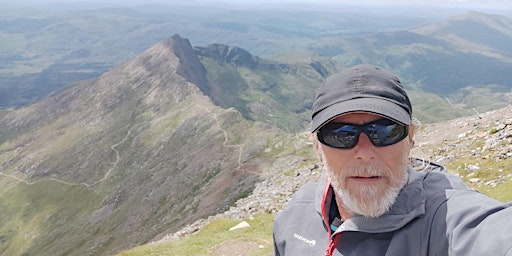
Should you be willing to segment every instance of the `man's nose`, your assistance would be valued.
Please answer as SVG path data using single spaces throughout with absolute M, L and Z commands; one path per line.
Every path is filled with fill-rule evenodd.
M 373 145 L 368 137 L 365 133 L 361 133 L 360 135 L 357 143 L 353 150 L 355 151 L 355 156 L 356 158 L 365 162 L 368 162 L 374 158 L 375 158 L 375 151 L 376 147 Z

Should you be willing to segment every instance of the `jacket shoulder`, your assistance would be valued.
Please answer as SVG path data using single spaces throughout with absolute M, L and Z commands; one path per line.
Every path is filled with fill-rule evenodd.
M 445 171 L 439 172 L 441 171 L 429 171 L 424 178 L 424 186 L 427 191 L 438 191 L 439 188 L 447 189 L 466 190 L 471 190 L 464 182 L 461 178 L 455 175 Z

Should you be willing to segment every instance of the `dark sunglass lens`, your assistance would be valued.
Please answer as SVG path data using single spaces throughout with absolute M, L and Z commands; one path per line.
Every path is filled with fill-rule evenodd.
M 369 126 L 367 132 L 370 139 L 374 145 L 379 146 L 384 146 L 391 145 L 397 143 L 406 137 L 408 132 L 406 126 L 399 124 L 387 119 L 383 119 L 376 122 L 370 125 Z
M 359 125 L 339 123 L 329 123 L 320 128 L 317 134 L 319 141 L 324 144 L 335 148 L 346 149 L 353 148 L 358 142 L 359 136 L 361 132 L 364 132 L 375 146 L 388 146 L 399 142 L 405 138 L 408 134 L 408 127 L 388 119 L 382 119 L 363 125 Z
M 321 142 L 329 146 L 337 148 L 350 148 L 354 146 L 357 142 L 358 135 L 359 131 L 353 125 L 332 123 L 333 124 L 327 124 L 320 129 L 318 133 L 318 137 Z

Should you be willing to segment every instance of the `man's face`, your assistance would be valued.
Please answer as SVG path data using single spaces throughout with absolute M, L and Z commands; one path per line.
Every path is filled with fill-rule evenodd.
M 346 210 L 369 217 L 377 217 L 388 211 L 402 188 L 406 183 L 408 178 L 407 167 L 409 152 L 412 145 L 412 130 L 409 136 L 394 145 L 377 147 L 372 144 L 365 133 L 361 133 L 357 143 L 352 149 L 339 149 L 327 146 L 315 139 L 315 146 L 318 154 L 326 169 L 329 178 L 338 200 L 340 200 Z M 330 123 L 347 123 L 361 125 L 383 118 L 377 115 L 368 113 L 349 113 L 336 118 Z

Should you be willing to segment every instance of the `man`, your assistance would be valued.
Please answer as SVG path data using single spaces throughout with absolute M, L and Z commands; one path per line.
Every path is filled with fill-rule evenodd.
M 444 167 L 422 161 L 423 167 L 420 171 L 414 169 L 419 160 L 410 160 L 409 153 L 412 147 L 415 124 L 412 120 L 412 108 L 408 97 L 397 77 L 384 69 L 369 65 L 358 65 L 327 78 L 318 92 L 313 105 L 311 129 L 314 148 L 324 169 L 324 173 L 318 183 L 305 186 L 299 190 L 283 212 L 278 213 L 274 225 L 274 239 L 275 255 L 391 255 L 395 256 L 426 255 L 512 255 L 512 203 L 503 204 L 468 188 L 459 178 L 444 171 Z

